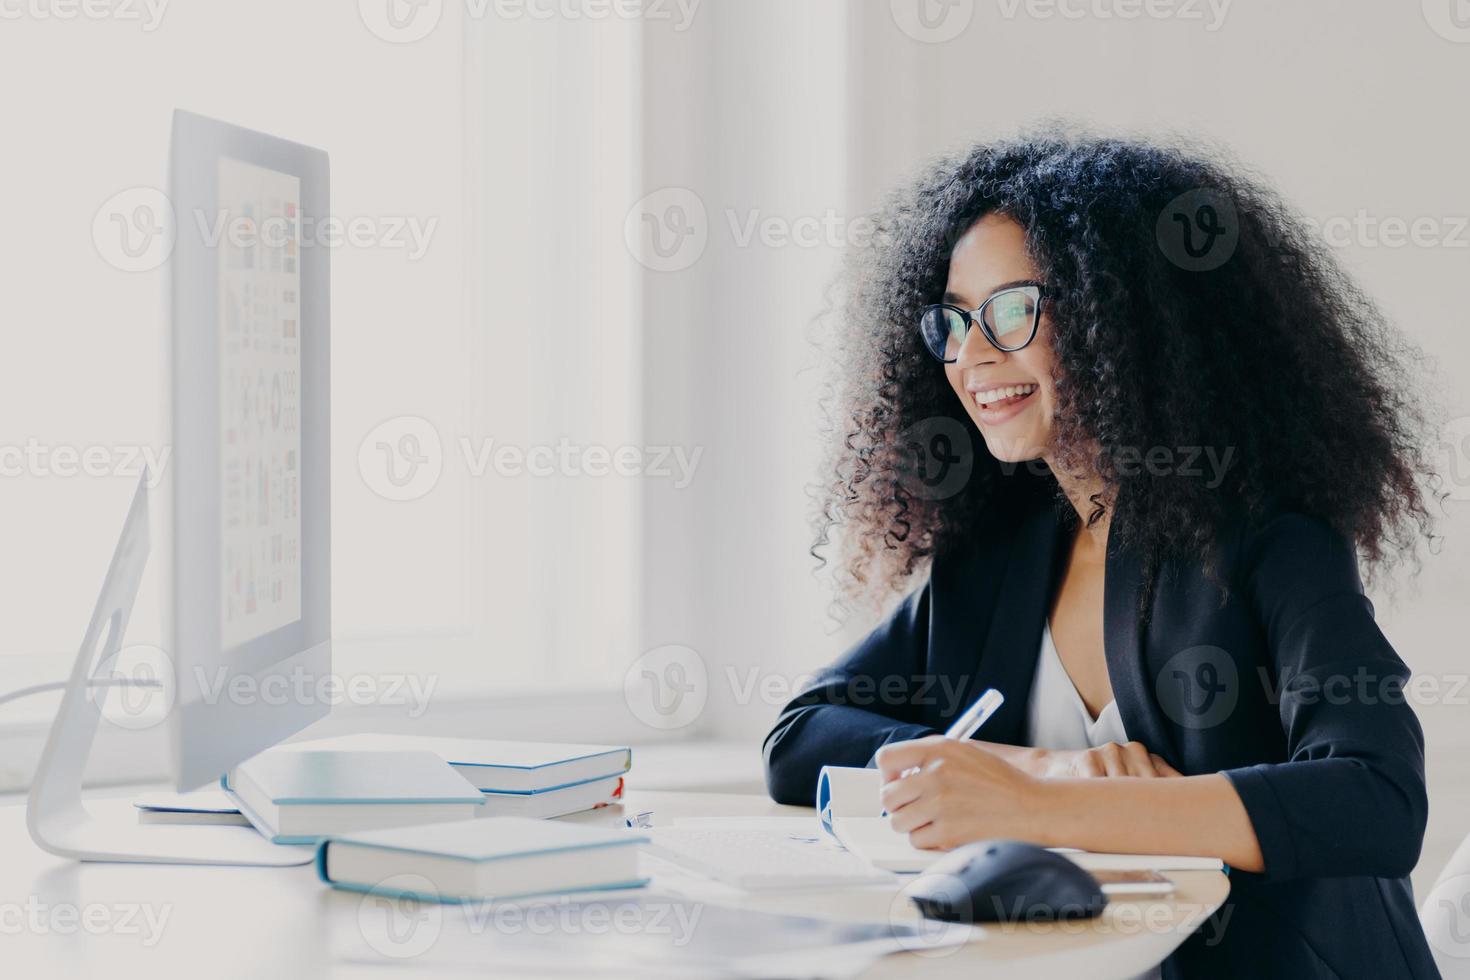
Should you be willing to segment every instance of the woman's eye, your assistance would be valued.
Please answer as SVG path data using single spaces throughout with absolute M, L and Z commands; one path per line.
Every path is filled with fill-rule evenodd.
M 992 302 L 986 313 L 992 327 L 998 335 L 1029 329 L 1032 317 L 1032 305 L 1029 297 L 1021 293 L 999 295 Z

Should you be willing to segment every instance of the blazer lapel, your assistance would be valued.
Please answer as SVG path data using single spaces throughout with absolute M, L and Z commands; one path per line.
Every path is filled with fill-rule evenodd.
M 986 688 L 994 687 L 1006 697 L 1003 704 L 977 738 L 1020 745 L 1026 734 L 1027 705 L 1038 658 L 1042 631 L 1060 562 L 1059 545 L 1062 541 L 1055 507 L 1047 503 L 1026 516 L 1016 530 L 998 589 L 991 595 L 976 595 L 975 603 L 991 605 L 990 623 L 980 650 L 978 671 L 973 674 L 974 680 L 962 694 L 957 713 L 966 709 Z
M 1139 601 L 1144 582 L 1141 560 L 1137 554 L 1117 543 L 1110 534 L 1107 551 L 1104 592 L 1104 641 L 1110 683 L 1128 739 L 1142 743 L 1152 752 L 1177 765 L 1177 751 L 1158 705 L 1146 658 L 1145 637 L 1139 626 Z

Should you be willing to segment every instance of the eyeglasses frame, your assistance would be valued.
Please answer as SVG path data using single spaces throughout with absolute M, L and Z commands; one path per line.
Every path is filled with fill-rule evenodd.
M 1004 353 L 1013 353 L 1023 349 L 1033 342 L 1037 334 L 1047 294 L 1046 286 L 1038 281 L 1007 286 L 992 293 L 974 310 L 967 311 L 957 305 L 945 303 L 928 305 L 920 311 L 919 323 L 932 311 L 938 309 L 950 310 L 966 317 L 966 332 L 978 325 L 983 335 L 991 346 Z M 1017 345 L 1009 347 L 1002 345 L 991 332 L 984 319 L 984 312 L 993 301 L 1009 292 L 1033 290 L 1035 308 L 1030 331 L 1025 341 Z M 929 354 L 944 364 L 955 363 L 959 358 L 947 359 L 934 353 L 924 336 L 920 325 L 921 343 Z

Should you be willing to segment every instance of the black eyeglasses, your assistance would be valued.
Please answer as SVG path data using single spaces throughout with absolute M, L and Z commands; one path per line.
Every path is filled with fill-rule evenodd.
M 1041 284 L 1023 284 L 999 290 L 989 296 L 977 309 L 970 311 L 948 304 L 936 304 L 925 307 L 920 314 L 919 329 L 926 349 L 937 359 L 944 363 L 955 363 L 969 328 L 978 323 L 984 335 L 991 345 L 1004 352 L 1018 351 L 1030 344 L 1036 335 L 1045 290 Z

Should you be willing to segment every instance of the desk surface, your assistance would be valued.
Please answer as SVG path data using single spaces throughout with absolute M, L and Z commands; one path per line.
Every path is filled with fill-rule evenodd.
M 382 977 L 385 964 L 428 975 L 524 976 L 527 968 L 483 957 L 485 920 L 467 923 L 459 910 L 434 905 L 430 948 L 411 956 L 415 942 L 383 942 L 381 913 L 366 906 L 363 897 L 320 885 L 310 867 L 270 869 L 80 864 L 55 858 L 34 847 L 25 832 L 23 804 L 0 807 L 3 872 L 0 876 L 0 951 L 8 975 L 42 978 L 96 975 L 183 977 Z M 1114 902 L 1101 918 L 1085 923 L 987 927 L 987 938 L 958 949 L 923 950 L 886 957 L 864 976 L 1128 978 L 1159 962 L 1223 902 L 1229 890 L 1226 876 L 1216 872 L 1170 872 L 1179 888 L 1170 901 Z M 913 912 L 896 888 L 746 894 L 722 887 L 710 902 L 852 920 L 886 922 L 910 918 Z M 756 795 L 632 790 L 625 811 L 654 810 L 658 822 L 694 816 L 809 816 L 809 809 L 780 806 Z M 570 819 L 582 821 L 621 821 L 623 813 L 615 808 Z M 93 800 L 94 809 L 129 808 L 129 798 Z M 588 963 L 572 966 L 565 975 L 585 976 Z M 692 899 L 701 897 L 676 887 L 670 889 Z

